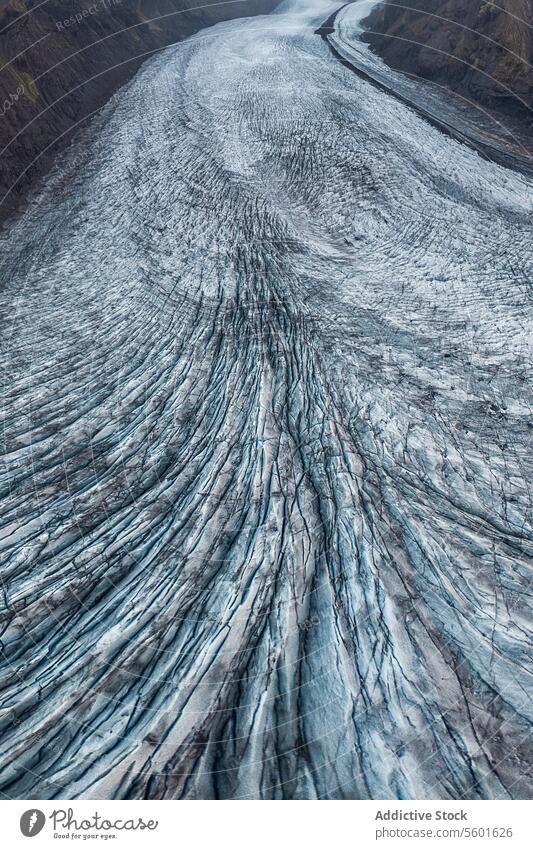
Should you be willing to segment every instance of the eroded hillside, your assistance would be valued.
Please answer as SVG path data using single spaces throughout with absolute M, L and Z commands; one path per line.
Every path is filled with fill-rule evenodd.
M 532 126 L 531 106 L 533 47 L 533 0 L 500 0 L 498 5 L 482 0 L 409 0 L 406 4 L 384 2 L 375 7 L 365 23 L 368 30 L 366 39 L 392 67 L 433 81 L 450 88 L 459 95 L 488 110 L 498 120 L 510 126 L 527 142 Z

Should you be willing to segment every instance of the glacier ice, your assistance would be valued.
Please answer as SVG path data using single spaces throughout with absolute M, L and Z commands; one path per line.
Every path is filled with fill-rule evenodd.
M 430 125 L 407 106 L 344 68 L 315 30 L 336 4 L 283 5 L 275 15 L 220 24 L 152 58 L 104 109 L 2 240 L 2 435 L 0 558 L 2 563 L 0 728 L 0 793 L 17 798 L 509 798 L 531 796 L 531 227 L 531 179 L 492 162 Z

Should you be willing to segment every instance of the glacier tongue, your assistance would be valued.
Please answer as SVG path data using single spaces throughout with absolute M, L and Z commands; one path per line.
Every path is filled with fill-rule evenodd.
M 277 14 L 218 25 L 153 58 L 110 103 L 3 242 L 3 458 L 1 477 L 2 633 L 0 790 L 5 797 L 32 798 L 503 798 L 531 796 L 531 308 L 531 181 L 485 160 L 340 64 L 314 30 L 336 5 L 320 1 L 310 9 L 285 3 Z

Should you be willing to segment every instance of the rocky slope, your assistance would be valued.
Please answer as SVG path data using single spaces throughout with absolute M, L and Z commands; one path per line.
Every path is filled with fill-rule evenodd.
M 496 119 L 513 129 L 531 147 L 533 77 L 531 70 L 533 59 L 533 0 L 502 0 L 497 4 L 476 0 L 410 0 L 404 4 L 386 1 L 375 7 L 365 22 L 367 30 L 366 39 L 379 54 L 393 68 L 437 82 L 489 112 Z
M 61 150 L 70 143 L 74 132 L 88 116 L 103 105 L 116 88 L 127 80 L 151 53 L 218 21 L 269 11 L 278 0 L 230 0 L 202 7 L 196 0 L 49 0 L 43 3 L 37 0 L 0 2 L 0 220 L 15 209 L 27 190 L 48 167 Z

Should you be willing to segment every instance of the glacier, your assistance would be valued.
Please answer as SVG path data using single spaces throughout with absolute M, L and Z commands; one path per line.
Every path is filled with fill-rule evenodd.
M 531 623 L 531 269 L 531 176 L 491 160 L 430 124 L 412 108 L 342 64 L 329 47 L 344 36 L 336 24 L 330 41 L 316 31 L 339 4 L 286 2 L 274 14 L 219 24 L 153 57 L 84 130 L 26 209 L 1 236 L 2 363 L 0 789 L 3 798 L 186 799 L 529 799 L 533 794 Z

